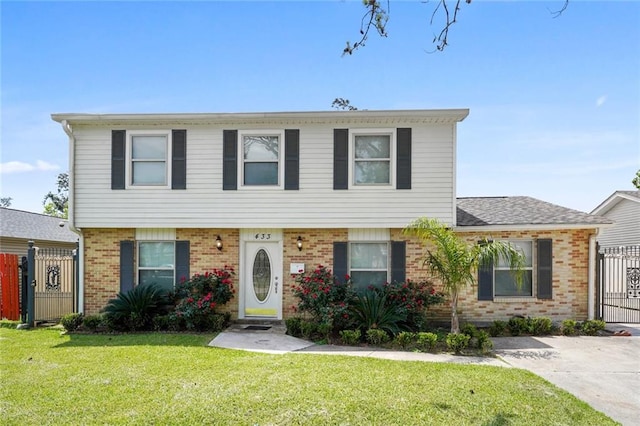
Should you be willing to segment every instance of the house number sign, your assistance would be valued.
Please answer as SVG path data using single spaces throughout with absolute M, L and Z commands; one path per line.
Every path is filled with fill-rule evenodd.
M 256 233 L 254 237 L 255 240 L 270 240 L 271 238 L 271 233 Z

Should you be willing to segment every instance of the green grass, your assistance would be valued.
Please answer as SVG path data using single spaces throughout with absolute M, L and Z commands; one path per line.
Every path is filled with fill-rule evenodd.
M 559 388 L 524 370 L 482 366 L 393 361 L 354 357 L 306 354 L 271 355 L 206 347 L 212 335 L 164 334 L 104 335 L 65 335 L 56 329 L 16 330 L 0 328 L 1 416 L 4 425 L 89 424 L 234 424 L 246 425 L 369 424 L 544 425 L 605 425 L 614 423 L 608 418 Z

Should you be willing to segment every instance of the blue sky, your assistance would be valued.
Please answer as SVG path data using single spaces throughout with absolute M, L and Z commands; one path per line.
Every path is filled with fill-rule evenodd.
M 434 3 L 391 0 L 387 39 L 372 36 L 366 46 L 351 56 L 340 56 L 346 40 L 356 40 L 363 9 L 360 1 L 334 1 L 294 2 L 61 2 L 1 1 L 1 195 L 13 198 L 12 208 L 41 212 L 43 195 L 55 188 L 57 174 L 68 169 L 67 136 L 50 118 L 50 113 L 240 112 L 330 110 L 332 99 L 342 96 L 361 109 L 411 109 L 470 108 L 470 116 L 458 126 L 457 196 L 525 195 L 588 212 L 616 190 L 634 189 L 630 182 L 640 166 L 640 1 L 571 1 L 563 16 L 554 19 L 550 11 L 559 9 L 564 1 L 494 2 L 477 0 L 462 6 L 457 24 L 451 29 L 448 48 L 442 53 L 430 53 L 437 24 L 428 25 Z

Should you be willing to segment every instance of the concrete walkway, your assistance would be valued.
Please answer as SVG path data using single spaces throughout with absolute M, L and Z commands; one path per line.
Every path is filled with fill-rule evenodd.
M 462 364 L 489 365 L 503 367 L 514 367 L 529 370 L 565 390 L 624 425 L 636 425 L 640 416 L 640 324 L 614 324 L 607 327 L 611 336 L 593 337 L 582 336 L 578 337 L 552 336 L 546 337 L 504 337 L 492 339 L 497 357 L 473 357 L 385 350 L 378 348 L 370 348 L 329 345 L 316 345 L 311 342 L 286 335 L 283 326 L 273 326 L 267 330 L 247 330 L 247 325 L 235 325 L 221 333 L 210 342 L 209 346 L 277 354 L 296 353 L 369 357 L 402 361 L 447 362 Z M 613 332 L 627 330 L 631 336 L 614 336 Z

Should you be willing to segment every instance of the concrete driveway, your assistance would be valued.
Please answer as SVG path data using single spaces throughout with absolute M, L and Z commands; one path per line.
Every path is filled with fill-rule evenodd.
M 612 336 L 608 337 L 568 337 L 562 336 L 540 337 L 506 337 L 493 339 L 496 354 L 510 365 L 531 371 L 570 393 L 624 425 L 637 425 L 640 421 L 640 328 L 622 327 L 632 331 L 633 336 L 629 337 Z

